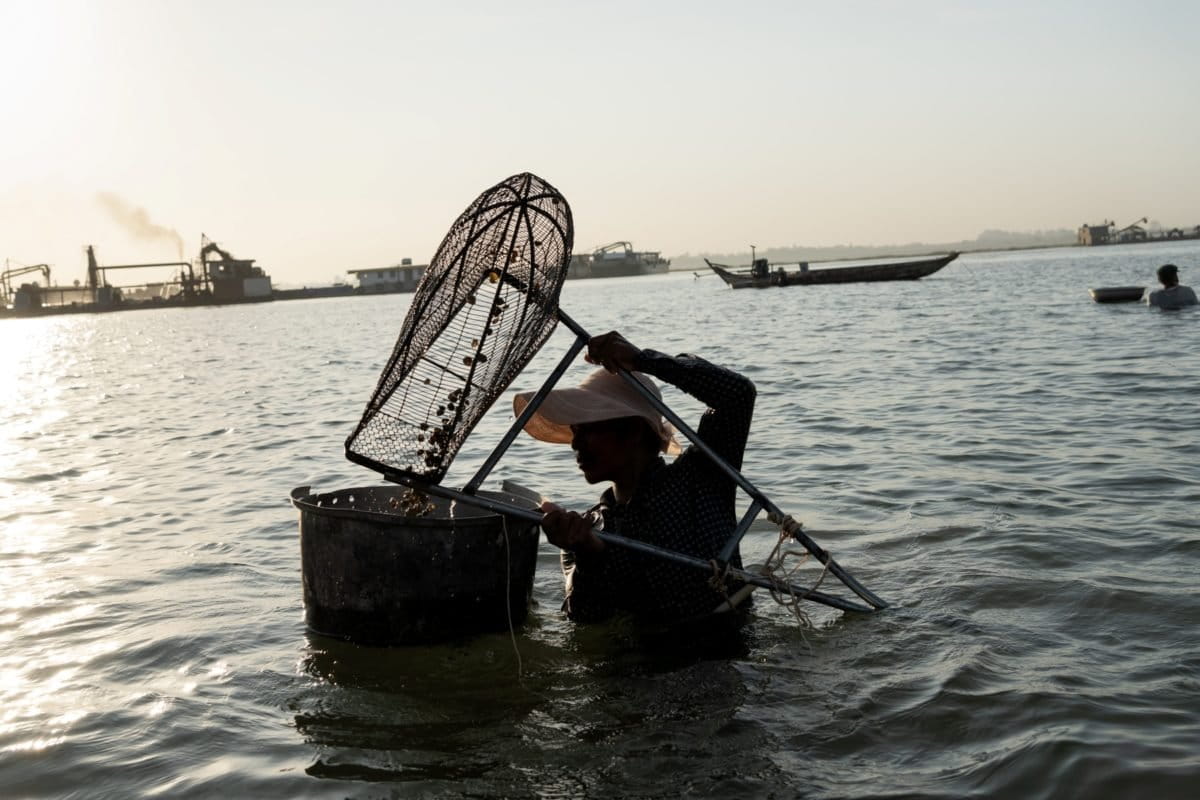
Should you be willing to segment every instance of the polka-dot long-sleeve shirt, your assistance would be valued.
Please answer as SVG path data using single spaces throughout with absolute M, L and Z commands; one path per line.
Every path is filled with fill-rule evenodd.
M 642 478 L 628 503 L 618 505 L 610 488 L 592 510 L 603 515 L 604 530 L 706 560 L 716 557 L 736 525 L 737 485 L 693 444 L 668 465 L 661 457 Z M 567 592 L 562 608 L 574 621 L 599 621 L 621 611 L 651 622 L 667 622 L 710 614 L 726 599 L 724 593 L 710 585 L 711 572 L 612 544 L 599 553 L 562 553 Z M 751 380 L 693 355 L 668 356 L 653 350 L 644 350 L 634 363 L 636 369 L 687 392 L 708 406 L 695 430 L 702 440 L 735 469 L 740 469 L 757 393 Z M 729 563 L 741 567 L 740 553 L 735 552 Z

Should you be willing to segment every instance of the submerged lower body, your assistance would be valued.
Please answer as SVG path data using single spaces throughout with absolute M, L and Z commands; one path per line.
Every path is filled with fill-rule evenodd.
M 670 648 L 695 649 L 698 644 L 703 650 L 715 647 L 719 650 L 745 650 L 744 629 L 750 620 L 753 601 L 750 591 L 733 590 L 728 594 L 714 595 L 713 602 L 702 609 L 693 609 L 692 613 L 669 615 L 650 601 L 631 599 L 637 596 L 636 590 L 592 577 L 587 582 L 575 580 L 580 576 L 573 552 L 563 551 L 561 559 L 564 581 L 564 598 L 561 609 L 572 621 L 582 624 L 611 623 L 649 649 Z

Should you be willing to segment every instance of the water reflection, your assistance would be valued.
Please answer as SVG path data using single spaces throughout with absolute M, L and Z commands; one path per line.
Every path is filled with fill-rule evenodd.
M 738 660 L 750 653 L 753 631 L 735 630 L 705 637 L 686 631 L 669 636 L 617 624 L 519 633 L 517 640 L 525 670 L 520 675 L 508 636 L 485 636 L 457 645 L 371 649 L 310 634 L 299 670 L 313 680 L 292 701 L 296 729 L 317 754 L 307 773 L 325 779 L 450 783 L 479 780 L 489 793 L 554 796 L 579 787 L 655 781 L 660 764 L 654 755 L 713 748 L 708 737 L 743 725 L 737 719 L 747 692 Z
M 419 780 L 456 781 L 479 776 L 501 765 L 495 753 L 479 747 L 480 739 L 500 730 L 508 731 L 528 718 L 541 700 L 535 692 L 525 689 L 517 675 L 515 658 L 506 637 L 484 637 L 463 645 L 368 648 L 309 634 L 307 652 L 300 669 L 317 681 L 295 700 L 295 726 L 306 742 L 318 747 L 318 756 L 307 772 L 316 777 L 365 780 Z

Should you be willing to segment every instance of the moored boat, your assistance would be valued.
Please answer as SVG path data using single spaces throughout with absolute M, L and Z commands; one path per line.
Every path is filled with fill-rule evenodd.
M 864 264 L 811 268 L 807 262 L 791 264 L 769 264 L 766 259 L 754 259 L 751 268 L 736 269 L 706 260 L 709 267 L 732 288 L 764 288 L 776 286 L 807 285 L 920 279 L 938 271 L 958 257 L 957 251 L 950 253 L 902 261 L 877 262 Z

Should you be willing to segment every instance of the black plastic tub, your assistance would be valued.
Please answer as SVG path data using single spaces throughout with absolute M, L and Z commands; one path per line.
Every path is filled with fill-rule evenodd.
M 290 499 L 300 513 L 300 540 L 306 625 L 313 632 L 365 645 L 397 645 L 446 641 L 520 625 L 525 620 L 531 599 L 540 530 L 534 522 L 499 515 L 459 502 L 430 497 L 431 508 L 421 516 L 405 516 L 402 497 L 411 490 L 398 484 L 347 489 L 321 494 L 313 493 L 308 486 L 293 489 Z M 482 496 L 532 508 L 530 501 L 498 492 L 478 492 Z
M 1089 293 L 1094 301 L 1098 303 L 1137 302 L 1141 300 L 1146 287 L 1135 286 L 1127 287 L 1106 287 L 1089 289 Z

